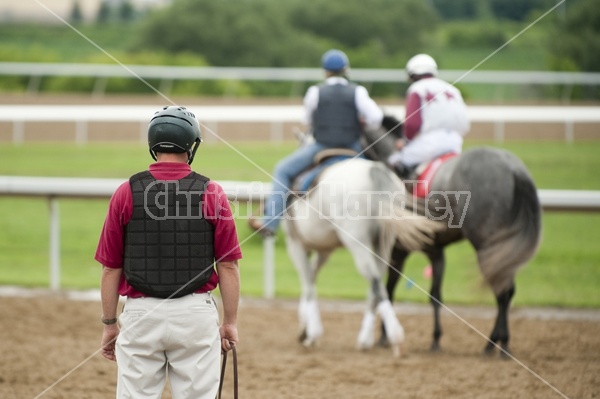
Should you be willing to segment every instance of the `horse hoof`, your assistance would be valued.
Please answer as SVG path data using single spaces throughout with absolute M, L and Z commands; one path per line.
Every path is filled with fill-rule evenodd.
M 385 337 L 381 337 L 377 342 L 376 346 L 382 348 L 386 348 L 390 347 L 390 343 L 388 339 Z
M 483 353 L 484 356 L 489 357 L 493 356 L 495 353 L 495 346 L 491 344 L 488 344 L 484 350 Z
M 435 342 L 431 344 L 430 348 L 430 352 L 434 353 L 438 353 L 441 352 L 441 346 L 436 342 Z
M 392 351 L 393 357 L 397 358 L 401 357 L 402 352 L 401 347 L 400 345 L 394 345 L 396 346 L 392 346 Z
M 508 360 L 512 358 L 511 353 L 511 352 L 508 346 L 503 346 L 501 350 L 500 351 L 500 358 L 503 360 Z
M 306 341 L 308 336 L 307 335 L 306 330 L 303 330 L 300 334 L 298 338 L 298 341 L 303 344 L 304 344 L 304 341 Z
M 357 343 L 357 349 L 364 352 L 369 351 L 371 348 L 372 350 L 372 345 L 370 345 L 366 343 L 359 343 L 361 342 Z
M 364 334 L 360 333 L 358 338 L 357 341 L 357 347 L 361 350 L 368 350 L 372 349 L 375 344 L 375 342 L 374 338 L 372 334 Z
M 303 347 L 308 348 L 314 348 L 318 346 L 318 342 L 316 339 L 312 339 L 307 337 L 307 338 L 302 341 L 300 341 Z

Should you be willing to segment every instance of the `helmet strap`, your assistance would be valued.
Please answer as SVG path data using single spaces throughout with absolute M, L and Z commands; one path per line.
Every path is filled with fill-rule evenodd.
M 201 142 L 200 138 L 199 140 L 198 138 L 195 142 L 193 149 L 189 150 L 188 151 L 188 165 L 191 165 L 193 161 L 197 150 Z
M 156 153 L 150 148 L 149 151 L 151 155 L 155 162 L 156 161 L 157 161 Z

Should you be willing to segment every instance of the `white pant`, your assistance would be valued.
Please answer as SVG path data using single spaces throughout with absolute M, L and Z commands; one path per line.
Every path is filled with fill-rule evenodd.
M 445 153 L 451 152 L 462 153 L 463 138 L 459 133 L 443 130 L 439 130 L 434 132 L 420 133 L 401 150 L 394 153 L 388 158 L 388 164 L 393 165 L 399 162 L 409 167 L 412 167 L 431 160 Z
M 204 294 L 193 294 L 174 299 L 145 298 L 127 299 L 123 312 L 119 317 L 121 331 L 116 342 L 116 353 L 118 368 L 117 399 L 132 398 L 161 398 L 168 373 L 173 399 L 195 398 L 215 398 L 220 376 L 220 352 L 219 318 L 217 306 L 209 293 Z

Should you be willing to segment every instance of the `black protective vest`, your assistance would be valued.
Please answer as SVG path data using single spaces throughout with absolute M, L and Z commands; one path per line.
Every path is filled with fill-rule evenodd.
M 352 84 L 343 85 L 339 84 L 330 85 L 324 84 L 319 85 L 319 98 L 317 107 L 313 115 L 313 134 L 317 142 L 332 148 L 349 148 L 359 140 L 362 130 L 359 122 L 358 111 L 355 104 L 355 97 L 356 85 Z
M 133 197 L 133 212 L 130 222 L 125 226 L 124 271 L 127 282 L 137 290 L 149 296 L 163 298 L 177 298 L 194 292 L 208 281 L 214 268 L 214 226 L 202 216 L 202 195 L 209 179 L 194 172 L 180 180 L 170 181 L 156 180 L 147 170 L 133 176 L 129 179 Z

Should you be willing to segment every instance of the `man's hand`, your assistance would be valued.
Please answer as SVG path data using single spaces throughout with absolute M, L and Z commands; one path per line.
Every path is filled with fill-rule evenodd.
M 395 141 L 395 149 L 398 150 L 398 151 L 403 149 L 406 143 L 403 139 L 399 139 Z
M 120 331 L 118 325 L 119 324 L 112 324 L 110 325 L 106 325 L 104 328 L 101 341 L 102 354 L 105 358 L 109 360 L 116 361 L 115 350 L 115 343 Z
M 229 324 L 222 324 L 220 328 L 221 343 L 222 351 L 225 352 L 231 350 L 232 345 L 237 345 L 239 340 L 238 335 L 237 326 Z

